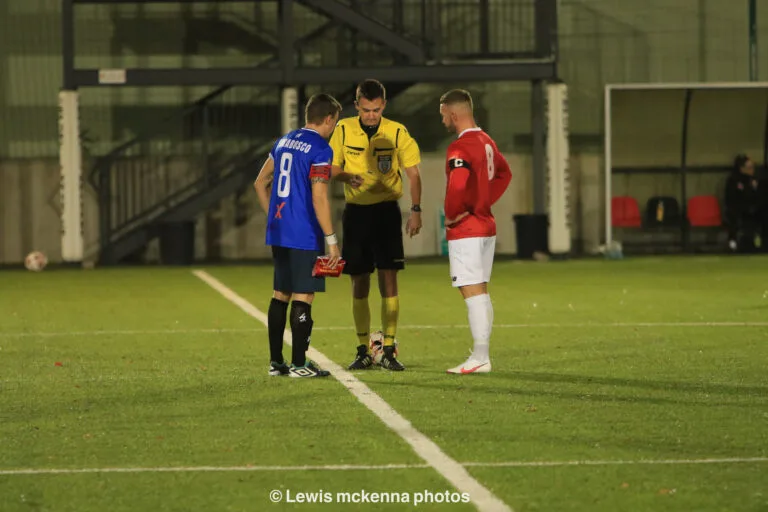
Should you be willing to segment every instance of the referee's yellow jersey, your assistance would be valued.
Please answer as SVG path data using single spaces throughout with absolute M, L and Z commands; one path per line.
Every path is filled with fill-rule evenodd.
M 369 205 L 387 201 L 396 201 L 402 196 L 403 190 L 402 169 L 420 164 L 420 153 L 418 145 L 408 132 L 404 125 L 382 117 L 378 130 L 370 139 L 361 127 L 359 117 L 350 117 L 339 121 L 330 140 L 330 144 L 334 154 L 332 164 L 343 168 L 346 173 L 362 175 L 363 183 L 359 188 L 355 189 L 345 184 L 345 198 L 348 203 L 362 205 Z

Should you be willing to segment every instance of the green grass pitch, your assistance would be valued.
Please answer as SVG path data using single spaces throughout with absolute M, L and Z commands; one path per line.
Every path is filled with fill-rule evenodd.
M 401 275 L 400 355 L 407 372 L 368 371 L 354 374 L 514 511 L 768 511 L 768 258 L 675 257 L 551 263 L 496 262 L 491 287 L 496 323 L 491 342 L 493 374 L 463 376 L 447 375 L 444 370 L 465 360 L 471 346 L 464 303 L 449 283 L 447 263 L 413 263 Z M 457 491 L 335 379 L 269 378 L 266 329 L 184 268 L 51 270 L 40 273 L 0 271 L 0 511 L 71 511 L 476 510 L 473 503 L 287 503 L 287 493 L 323 493 L 332 498 L 343 492 L 420 494 Z M 356 351 L 347 278 L 328 281 L 328 292 L 315 299 L 312 346 L 345 367 Z M 264 312 L 269 307 L 271 266 L 209 267 L 208 272 Z M 372 319 L 378 324 L 379 298 L 371 298 Z M 272 489 L 284 493 L 280 504 L 269 500 Z

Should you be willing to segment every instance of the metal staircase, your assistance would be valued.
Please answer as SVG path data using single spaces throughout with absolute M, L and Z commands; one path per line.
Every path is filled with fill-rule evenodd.
M 223 88 L 203 98 L 182 113 L 180 118 L 168 119 L 147 133 L 135 138 L 96 160 L 90 179 L 99 194 L 100 216 L 101 262 L 107 264 L 118 263 L 157 236 L 162 224 L 194 219 L 198 214 L 252 182 L 273 140 L 269 125 L 279 126 L 279 112 L 274 104 L 246 105 L 231 97 L 238 91 Z M 247 122 L 251 118 L 264 119 L 263 126 L 248 129 Z

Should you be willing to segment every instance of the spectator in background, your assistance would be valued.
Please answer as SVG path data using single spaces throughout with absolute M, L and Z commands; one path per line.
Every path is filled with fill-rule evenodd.
M 760 226 L 761 250 L 764 252 L 768 252 L 768 168 L 764 167 L 762 174 L 758 176 L 758 213 L 761 226 Z
M 761 203 L 758 188 L 758 181 L 755 175 L 755 169 L 754 162 L 746 154 L 739 154 L 734 161 L 734 168 L 726 183 L 725 198 L 725 213 L 728 229 L 729 247 L 732 251 L 749 252 L 761 246 L 760 227 Z

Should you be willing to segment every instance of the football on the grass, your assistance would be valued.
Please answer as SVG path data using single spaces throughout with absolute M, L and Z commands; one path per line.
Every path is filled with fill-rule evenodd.
M 47 258 L 42 252 L 38 251 L 33 251 L 26 256 L 25 261 L 25 266 L 28 270 L 33 271 L 41 271 L 46 267 L 47 263 Z
M 378 331 L 371 333 L 369 345 L 371 351 L 373 362 L 378 365 L 380 364 L 383 356 L 383 349 L 384 335 L 382 331 Z M 398 354 L 397 339 L 394 343 L 395 349 L 395 357 Z

